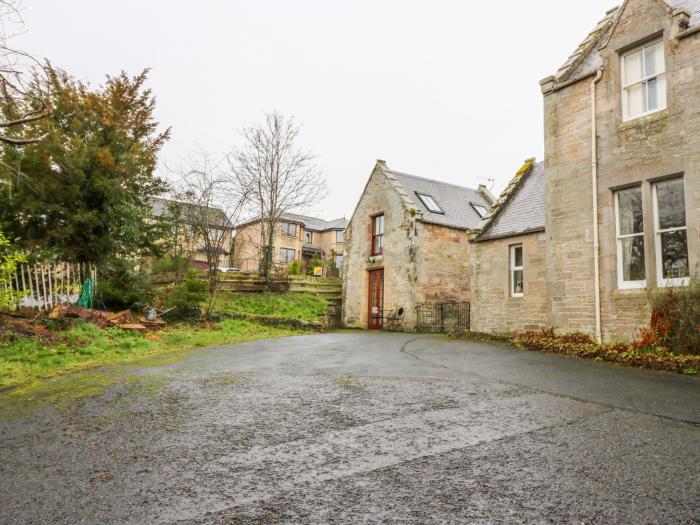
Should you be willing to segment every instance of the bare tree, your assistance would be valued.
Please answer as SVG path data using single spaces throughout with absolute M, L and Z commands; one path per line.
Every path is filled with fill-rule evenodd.
M 51 110 L 48 96 L 38 95 L 37 86 L 49 85 L 41 80 L 49 77 L 50 64 L 41 62 L 29 54 L 10 47 L 9 40 L 14 34 L 10 29 L 20 30 L 24 24 L 20 14 L 21 0 L 0 0 L 0 98 L 4 111 L 0 119 L 0 142 L 12 146 L 20 146 L 40 142 L 46 137 L 45 133 L 37 132 L 36 123 L 45 119 L 51 114 Z
M 293 117 L 287 118 L 277 112 L 265 113 L 264 122 L 260 125 L 243 128 L 242 133 L 244 144 L 232 152 L 229 158 L 230 165 L 240 188 L 249 189 L 249 200 L 254 212 L 261 221 L 261 242 L 260 273 L 267 278 L 272 272 L 274 258 L 273 247 L 275 231 L 282 216 L 287 213 L 300 211 L 321 201 L 326 196 L 326 183 L 316 165 L 316 157 L 309 152 L 299 149 L 296 144 L 300 129 L 295 123 Z
M 218 290 L 219 274 L 222 259 L 232 247 L 233 231 L 247 202 L 249 190 L 239 187 L 237 179 L 227 167 L 225 155 L 220 157 L 201 151 L 185 160 L 185 167 L 173 172 L 176 176 L 170 213 L 170 220 L 177 221 L 184 226 L 185 242 L 191 250 L 203 250 L 207 260 L 210 297 L 207 314 L 211 309 Z

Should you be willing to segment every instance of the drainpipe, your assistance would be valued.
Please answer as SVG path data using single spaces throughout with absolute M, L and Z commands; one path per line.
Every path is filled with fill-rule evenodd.
M 596 108 L 596 89 L 597 83 L 602 79 L 603 69 L 599 69 L 595 77 L 591 83 L 591 110 L 592 168 L 591 176 L 593 213 L 592 217 L 593 223 L 593 250 L 594 272 L 595 314 L 595 336 L 598 343 L 602 343 L 601 316 L 600 293 L 599 241 L 598 216 L 598 209 L 597 180 L 598 172 L 597 139 Z

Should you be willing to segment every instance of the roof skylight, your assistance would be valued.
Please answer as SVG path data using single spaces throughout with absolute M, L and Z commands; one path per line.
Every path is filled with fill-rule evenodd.
M 488 209 L 484 206 L 480 204 L 476 203 L 470 202 L 470 204 L 476 213 L 478 214 L 480 218 L 484 218 L 487 214 L 488 213 Z
M 444 214 L 443 210 L 432 196 L 416 192 L 416 194 L 420 199 L 425 206 L 430 212 Z

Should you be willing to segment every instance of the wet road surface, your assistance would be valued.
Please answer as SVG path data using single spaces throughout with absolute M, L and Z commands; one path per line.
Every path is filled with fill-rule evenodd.
M 179 524 L 242 523 L 700 523 L 700 380 L 636 370 L 562 357 L 517 351 L 489 344 L 404 334 L 338 333 L 264 341 L 187 352 L 170 363 L 120 367 L 66 377 L 35 394 L 0 393 L 0 523 L 175 523 Z

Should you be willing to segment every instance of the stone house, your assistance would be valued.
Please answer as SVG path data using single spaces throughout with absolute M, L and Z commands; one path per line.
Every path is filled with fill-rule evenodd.
M 198 219 L 196 228 L 187 223 L 187 217 L 195 214 L 199 217 L 209 217 L 207 228 L 208 238 L 221 246 L 218 263 L 218 267 L 227 267 L 230 263 L 230 253 L 233 237 L 233 228 L 224 211 L 218 208 L 199 206 L 164 198 L 154 198 L 151 205 L 151 215 L 153 220 L 166 221 L 174 225 L 175 243 L 182 256 L 188 257 L 195 268 L 202 270 L 208 269 L 209 265 L 206 253 L 206 236 L 196 231 L 204 231 L 204 222 Z
M 546 267 L 548 324 L 567 330 L 582 330 L 605 340 L 631 339 L 649 320 L 645 288 L 684 285 L 691 276 L 699 277 L 700 256 L 700 0 L 627 0 L 618 8 L 610 11 L 557 73 L 541 81 L 544 98 L 545 141 L 545 179 Z
M 474 286 L 472 306 L 472 331 L 486 333 L 503 333 L 547 327 L 546 242 L 544 192 L 545 178 L 543 162 L 536 163 L 535 159 L 528 159 L 516 174 L 483 220 L 472 233 L 472 279 Z
M 626 0 L 620 7 L 609 11 L 555 75 L 540 82 L 544 98 L 545 162 L 527 160 L 479 224 L 464 222 L 461 229 L 437 220 L 421 206 L 419 193 L 431 191 L 411 187 L 412 178 L 391 171 L 381 162 L 377 165 L 348 229 L 345 319 L 349 326 L 367 326 L 372 269 L 385 269 L 383 298 L 374 301 L 385 307 L 410 306 L 428 300 L 455 298 L 472 302 L 472 329 L 479 332 L 504 333 L 551 326 L 565 332 L 582 331 L 604 341 L 629 340 L 650 322 L 646 295 L 649 288 L 685 286 L 691 278 L 700 279 L 700 0 Z M 371 257 L 374 216 L 383 213 L 383 256 Z M 469 213 L 472 208 L 461 197 L 451 214 Z
M 541 81 L 545 114 L 545 164 L 525 163 L 471 239 L 475 243 L 473 271 L 474 284 L 473 329 L 485 332 L 510 332 L 552 325 L 562 331 L 583 331 L 603 340 L 629 340 L 650 322 L 646 296 L 648 288 L 685 285 L 700 274 L 700 1 L 627 0 L 621 7 L 610 10 L 556 74 Z
M 405 313 L 403 328 L 410 331 L 416 324 L 415 305 L 428 302 L 469 301 L 471 297 L 469 231 L 477 226 L 492 204 L 494 198 L 482 185 L 476 190 L 406 174 L 391 170 L 384 161 L 379 160 L 371 174 L 346 230 L 345 263 L 343 278 L 343 321 L 346 326 L 374 329 L 381 329 L 387 312 L 403 306 Z
M 275 267 L 277 272 L 284 273 L 293 261 L 299 261 L 302 269 L 306 268 L 315 255 L 324 262 L 332 258 L 335 265 L 340 271 L 343 267 L 344 233 L 348 221 L 344 218 L 328 221 L 318 218 L 295 214 L 283 214 L 275 227 L 275 234 L 273 244 Z M 235 234 L 233 263 L 235 267 L 246 272 L 258 272 L 263 246 L 261 219 L 254 219 L 237 226 Z

